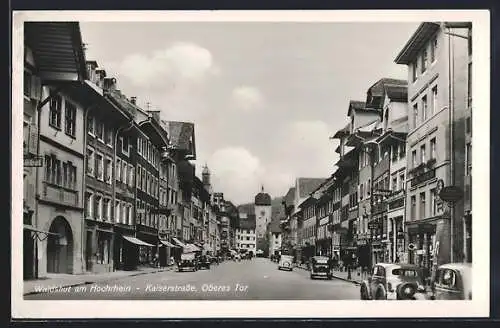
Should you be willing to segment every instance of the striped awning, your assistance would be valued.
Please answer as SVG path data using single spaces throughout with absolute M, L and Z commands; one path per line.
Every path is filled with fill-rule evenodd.
M 160 240 L 160 243 L 164 245 L 165 246 L 170 247 L 177 248 L 180 246 L 173 245 L 173 244 L 169 242 L 164 240 Z
M 187 247 L 185 246 L 187 245 L 181 242 L 181 241 L 174 237 L 175 238 L 172 238 L 175 243 L 179 246 L 183 248 Z
M 154 245 L 147 243 L 137 238 L 128 236 L 123 236 L 124 239 L 130 242 L 139 246 L 145 246 L 154 247 Z

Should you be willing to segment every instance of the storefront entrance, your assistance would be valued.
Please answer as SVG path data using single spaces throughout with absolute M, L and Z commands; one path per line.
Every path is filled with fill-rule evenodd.
M 47 273 L 67 273 L 69 274 L 73 273 L 73 240 L 71 227 L 66 219 L 62 217 L 56 217 L 53 221 L 50 227 L 49 232 L 59 235 L 49 235 L 47 245 Z

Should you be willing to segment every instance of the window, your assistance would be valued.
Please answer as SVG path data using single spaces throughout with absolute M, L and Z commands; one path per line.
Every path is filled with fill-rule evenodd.
M 133 209 L 131 204 L 129 205 L 128 216 L 128 224 L 131 225 L 133 224 Z
M 413 106 L 413 128 L 416 128 L 418 123 L 417 124 L 418 120 L 418 105 L 416 102 Z
M 427 96 L 423 96 L 422 99 L 422 122 L 426 122 L 425 121 L 427 118 L 428 104 L 427 100 Z
M 426 196 L 425 192 L 421 192 L 420 195 L 420 202 L 419 215 L 421 219 L 424 219 L 426 216 Z
M 434 86 L 432 89 L 431 109 L 431 115 L 433 115 L 437 112 L 438 108 L 437 109 L 438 103 L 437 95 L 438 89 L 437 91 L 437 86 Z
M 465 127 L 466 125 L 466 132 L 467 134 L 471 134 L 471 117 L 467 117 L 466 120 Z
M 147 187 L 146 189 L 147 184 L 146 177 L 146 172 L 144 168 L 142 168 L 142 190 L 145 192 L 147 192 Z
M 392 191 L 396 191 L 397 189 L 397 177 L 393 177 L 392 180 Z
M 121 221 L 123 224 L 127 224 L 129 214 L 128 211 L 128 204 L 124 203 L 122 204 Z
M 417 167 L 417 152 L 418 151 L 414 150 L 412 152 L 412 167 L 415 168 Z
M 65 103 L 65 133 L 70 136 L 75 137 L 76 121 L 76 107 L 71 103 L 67 101 Z
M 406 146 L 405 144 L 401 144 L 399 148 L 399 155 L 400 159 L 403 159 L 406 155 Z
M 116 201 L 115 206 L 115 221 L 116 223 L 120 223 L 120 208 L 121 210 L 120 202 L 118 201 Z
M 96 175 L 97 179 L 101 180 L 102 182 L 104 179 L 104 164 L 103 155 L 101 154 L 96 154 L 96 171 L 97 169 Z
M 411 209 L 410 218 L 413 220 L 415 220 L 416 216 L 416 196 L 411 196 Z
M 96 260 L 98 264 L 107 264 L 109 263 L 110 253 L 110 240 L 106 238 L 104 234 L 100 232 L 98 234 L 98 243 L 97 258 Z
M 136 188 L 141 189 L 142 184 L 141 173 L 141 167 L 142 166 L 138 165 L 137 170 L 136 184 Z
M 412 65 L 411 69 L 412 73 L 412 82 L 415 82 L 417 79 L 417 72 L 418 68 L 417 66 L 417 62 L 414 62 Z
M 129 137 L 125 136 L 126 137 L 122 137 L 121 142 L 122 140 L 122 153 L 127 154 L 129 153 Z
M 425 145 L 421 145 L 420 150 L 420 163 L 423 164 L 426 162 L 426 145 L 424 144 Z
M 121 181 L 121 180 L 122 172 L 121 174 L 122 163 L 121 159 L 118 158 L 116 164 L 116 179 L 117 181 Z
M 95 214 L 97 215 L 95 216 L 97 220 L 102 220 L 103 216 L 103 210 L 102 206 L 103 204 L 102 200 L 102 196 L 96 196 L 95 199 L 96 208 L 97 210 Z
M 128 184 L 131 188 L 132 187 L 134 186 L 134 167 L 131 165 L 129 165 L 129 179 Z
M 430 140 L 430 159 L 435 159 L 436 157 L 436 138 L 434 138 Z
M 437 198 L 436 189 L 434 188 L 430 190 L 430 214 L 431 216 L 435 216 L 437 212 L 436 203 L 436 196 Z
M 113 143 L 113 129 L 110 125 L 109 127 L 105 128 L 105 140 L 104 140 L 107 145 L 112 147 Z
M 100 141 L 104 142 L 104 123 L 99 121 L 96 121 L 95 125 L 95 132 L 96 136 Z
M 120 181 L 126 184 L 127 184 L 128 172 L 128 165 L 124 160 L 122 163 L 122 177 Z
M 471 175 L 472 165 L 472 148 L 471 143 L 467 143 L 466 148 L 466 175 L 469 176 Z
M 94 150 L 90 148 L 87 148 L 86 165 L 86 171 L 88 175 L 93 175 L 94 173 L 95 164 L 94 159 Z
M 110 203 L 110 199 L 104 199 L 103 208 L 103 215 L 102 219 L 105 221 L 109 221 L 110 219 L 110 210 L 111 212 Z
M 109 184 L 111 184 L 112 170 L 112 159 L 108 157 L 107 157 L 105 161 L 104 172 L 104 181 Z
M 100 202 L 100 196 L 96 196 L 98 195 L 94 196 L 93 211 L 93 219 L 97 219 L 100 212 L 99 208 Z
M 400 190 L 404 190 L 405 188 L 405 174 L 403 173 L 401 173 L 399 178 L 399 182 Z
M 85 215 L 87 218 L 91 218 L 93 213 L 93 194 L 88 192 L 87 192 L 85 194 Z
M 437 39 L 438 38 L 434 38 L 431 42 L 431 48 L 430 46 L 431 55 L 430 53 L 431 59 L 430 57 L 431 63 L 434 63 L 436 59 L 436 53 L 438 44 Z
M 61 129 L 61 117 L 62 103 L 62 99 L 60 95 L 52 95 L 50 102 L 49 125 L 57 129 Z
M 421 72 L 424 73 L 426 71 L 427 67 L 427 63 L 428 57 L 427 59 L 428 54 L 427 53 L 427 49 L 424 49 L 423 53 L 422 51 L 421 62 Z
M 94 119 L 92 115 L 90 113 L 87 118 L 87 132 L 92 135 L 94 135 L 95 131 L 94 126 Z

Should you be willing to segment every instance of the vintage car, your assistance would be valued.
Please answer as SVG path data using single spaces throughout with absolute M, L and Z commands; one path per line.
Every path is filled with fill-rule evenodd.
M 313 279 L 317 277 L 324 277 L 328 279 L 332 279 L 332 267 L 331 262 L 328 257 L 320 256 L 315 256 L 311 258 L 311 263 L 310 278 Z
M 211 261 L 210 256 L 206 255 L 203 255 L 199 257 L 198 262 L 198 268 L 203 268 L 210 269 Z
M 287 269 L 285 270 L 293 271 L 293 256 L 287 255 L 281 255 L 278 265 L 278 270 Z
M 438 267 L 435 273 L 432 283 L 432 299 L 441 300 L 472 300 L 472 268 L 471 263 L 452 263 L 448 264 L 444 264 Z
M 179 272 L 188 270 L 191 271 L 197 271 L 198 269 L 198 265 L 195 253 L 183 253 L 185 254 L 181 254 L 181 256 L 180 260 L 178 264 L 178 270 Z
M 378 263 L 373 268 L 371 274 L 368 279 L 362 282 L 360 288 L 360 294 L 361 300 L 414 300 L 423 298 L 416 294 L 425 292 L 422 269 L 415 265 L 409 264 L 387 263 Z

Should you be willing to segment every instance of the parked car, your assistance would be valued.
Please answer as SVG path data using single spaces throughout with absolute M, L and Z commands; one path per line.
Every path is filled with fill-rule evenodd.
M 202 269 L 200 268 L 210 269 L 211 263 L 210 257 L 206 255 L 201 255 L 198 261 L 198 268 Z
M 179 272 L 188 270 L 193 271 L 197 271 L 198 269 L 198 265 L 197 260 L 194 253 L 184 253 L 186 254 L 181 254 L 180 262 L 178 264 L 178 270 Z
M 293 271 L 293 256 L 287 255 L 281 255 L 278 265 L 278 270 L 287 269 L 285 270 Z
M 310 274 L 310 278 L 313 279 L 316 277 L 325 277 L 328 279 L 332 279 L 332 267 L 330 259 L 328 257 L 320 256 L 315 256 L 311 258 Z
M 239 261 L 237 262 L 241 261 L 241 255 L 239 254 L 234 254 L 233 257 L 234 261 Z
M 388 263 L 378 263 L 373 268 L 370 276 L 360 284 L 360 294 L 361 300 L 412 300 L 421 299 L 416 294 L 425 292 L 424 282 L 422 269 L 415 265 L 410 264 Z
M 438 267 L 434 276 L 432 283 L 432 299 L 441 300 L 472 300 L 472 267 L 471 263 L 450 263 L 448 264 L 444 264 Z

